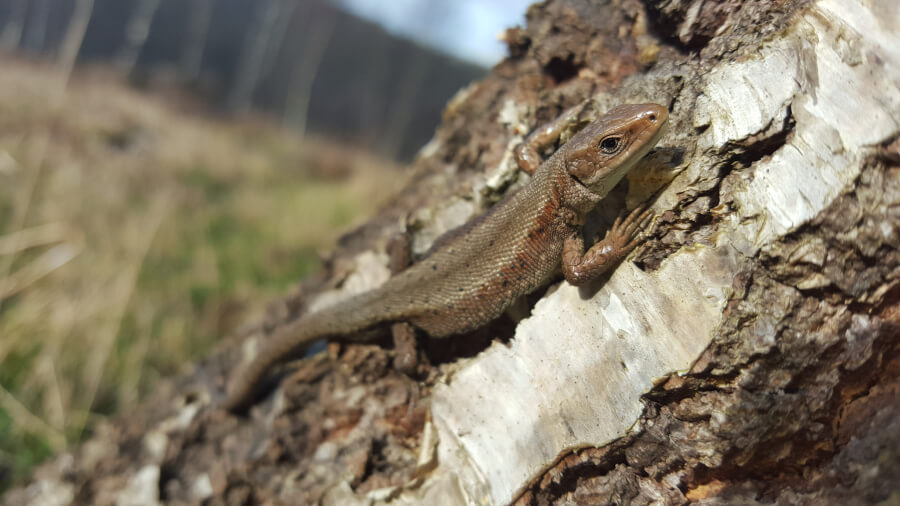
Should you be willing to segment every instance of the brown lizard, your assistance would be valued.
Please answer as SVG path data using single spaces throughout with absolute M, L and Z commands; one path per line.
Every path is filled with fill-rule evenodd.
M 435 339 L 475 330 L 501 315 L 516 299 L 549 282 L 561 267 L 566 281 L 579 286 L 595 278 L 625 257 L 639 243 L 639 234 L 651 211 L 640 206 L 625 217 L 619 216 L 604 238 L 585 252 L 581 229 L 585 217 L 658 141 L 668 116 L 667 109 L 657 104 L 620 105 L 584 127 L 542 164 L 537 149 L 556 140 L 564 129 L 576 119 L 584 106 L 569 109 L 559 119 L 533 132 L 516 151 L 518 165 L 533 177 L 527 185 L 512 193 L 478 217 L 439 238 L 422 259 L 377 288 L 325 309 L 302 316 L 278 329 L 255 358 L 230 382 L 223 407 L 230 411 L 241 411 L 253 403 L 256 386 L 276 364 L 303 350 L 310 342 L 324 338 L 351 340 L 372 339 L 372 333 L 360 331 L 400 324 L 411 324 Z

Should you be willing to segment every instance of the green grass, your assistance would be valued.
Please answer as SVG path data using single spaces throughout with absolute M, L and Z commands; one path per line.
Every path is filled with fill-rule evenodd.
M 53 75 L 38 66 L 3 60 L 0 81 L 0 170 L 0 213 L 0 491 L 26 477 L 35 464 L 85 438 L 96 421 L 134 406 L 162 380 L 174 377 L 236 327 L 259 318 L 269 302 L 319 266 L 319 252 L 331 248 L 339 234 L 374 209 L 373 194 L 386 198 L 399 177 L 396 168 L 343 146 L 332 146 L 321 140 L 303 143 L 281 130 L 258 121 L 237 123 L 183 116 L 152 97 L 142 96 L 105 78 L 86 76 L 75 79 L 60 107 L 52 108 L 46 99 Z M 345 178 L 335 180 L 333 167 L 350 168 Z M 14 160 L 12 168 L 1 160 Z
M 0 434 L 6 435 L 0 439 L 0 491 L 10 484 L 20 480 L 27 475 L 33 467 L 53 454 L 52 448 L 47 445 L 45 440 L 23 431 L 16 427 L 11 417 L 4 410 L 0 409 Z

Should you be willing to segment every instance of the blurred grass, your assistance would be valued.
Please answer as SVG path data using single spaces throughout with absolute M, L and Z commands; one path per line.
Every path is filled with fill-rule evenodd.
M 258 119 L 234 122 L 178 112 L 173 104 L 129 89 L 104 72 L 87 72 L 73 78 L 62 101 L 51 101 L 54 73 L 40 65 L 3 59 L 0 75 L 0 490 L 24 476 L 36 463 L 82 439 L 96 420 L 131 407 L 162 378 L 172 376 L 235 327 L 261 315 L 265 304 L 318 265 L 318 251 L 329 247 L 352 222 L 369 213 L 394 190 L 400 174 L 395 167 L 345 147 L 318 140 L 302 142 Z

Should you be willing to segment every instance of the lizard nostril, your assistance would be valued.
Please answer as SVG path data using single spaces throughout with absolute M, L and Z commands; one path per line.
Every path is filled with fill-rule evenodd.
M 655 113 L 651 113 L 646 117 L 652 122 L 656 122 L 657 120 L 657 116 Z

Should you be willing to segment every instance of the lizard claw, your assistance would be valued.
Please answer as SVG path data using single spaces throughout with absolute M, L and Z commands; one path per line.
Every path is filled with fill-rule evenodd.
M 625 256 L 629 253 L 639 244 L 641 237 L 641 233 L 653 218 L 652 209 L 645 204 L 641 204 L 629 213 L 627 217 L 623 220 L 621 214 L 616 220 L 613 225 L 607 233 L 607 237 L 604 240 L 618 252 L 620 258 Z
M 563 257 L 563 272 L 567 281 L 574 285 L 580 285 L 598 277 L 620 261 L 632 251 L 641 241 L 641 233 L 653 216 L 651 209 L 645 205 L 640 205 L 627 215 L 622 214 L 617 217 L 613 225 L 607 232 L 603 240 L 596 243 L 585 253 L 583 241 L 576 235 L 567 240 L 564 246 Z

